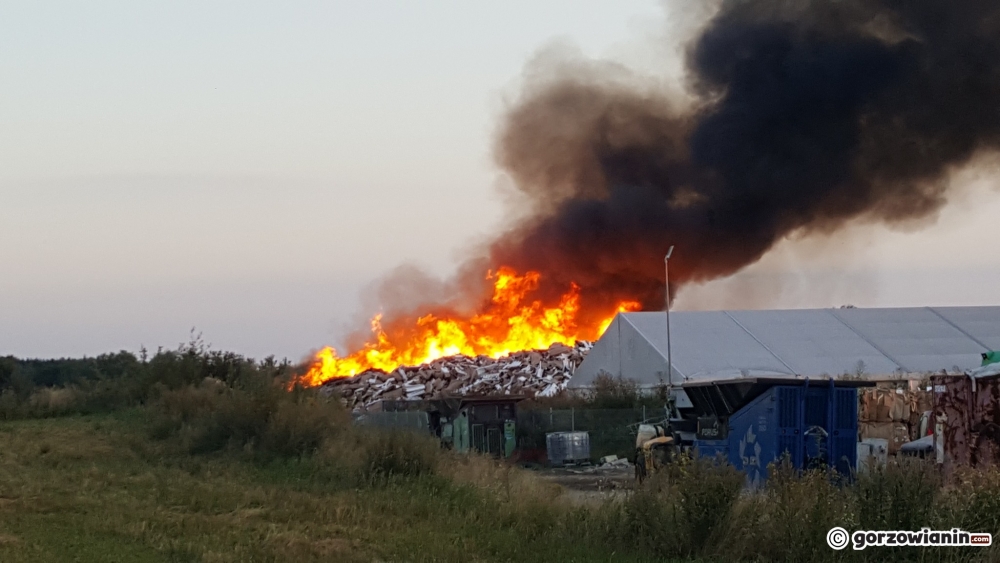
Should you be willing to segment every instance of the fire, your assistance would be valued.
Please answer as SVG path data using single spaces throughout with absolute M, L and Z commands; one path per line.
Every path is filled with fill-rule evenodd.
M 334 348 L 326 347 L 317 353 L 310 369 L 300 383 L 313 387 L 333 378 L 353 376 L 373 368 L 390 372 L 401 366 L 421 365 L 439 358 L 461 354 L 471 356 L 484 355 L 498 358 L 516 351 L 547 348 L 556 343 L 573 345 L 577 340 L 595 340 L 611 323 L 616 313 L 639 310 L 639 303 L 632 301 L 622 301 L 595 326 L 580 326 L 578 316 L 580 309 L 579 287 L 573 283 L 556 303 L 548 306 L 530 296 L 538 287 L 541 275 L 531 270 L 522 275 L 510 268 L 500 268 L 495 274 L 491 273 L 486 278 L 493 280 L 493 294 L 486 309 L 468 319 L 426 314 L 408 326 L 384 329 L 381 315 L 376 315 L 371 322 L 373 337 L 359 349 L 342 358 Z

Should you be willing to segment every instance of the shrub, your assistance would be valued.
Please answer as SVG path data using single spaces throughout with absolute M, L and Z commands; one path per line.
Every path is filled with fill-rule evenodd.
M 637 381 L 621 378 L 615 378 L 606 373 L 601 373 L 594 379 L 593 388 L 588 398 L 591 408 L 631 408 L 639 404 L 642 398 Z
M 296 400 L 286 400 L 280 402 L 270 418 L 259 443 L 259 450 L 266 455 L 289 457 L 309 455 L 318 450 L 322 443 L 340 429 L 346 428 L 350 423 L 349 416 L 338 403 L 309 394 Z
M 835 474 L 822 470 L 798 471 L 786 459 L 769 465 L 769 479 L 764 490 L 747 493 L 738 504 L 726 531 L 726 541 L 718 544 L 717 553 L 737 560 L 757 558 L 772 561 L 812 561 L 825 559 L 837 554 L 826 543 L 826 534 L 831 527 L 840 526 L 852 529 L 851 500 Z
M 864 530 L 915 530 L 930 525 L 936 499 L 942 483 L 935 467 L 925 460 L 900 458 L 891 460 L 885 468 L 875 468 L 866 474 L 859 476 L 856 483 L 850 490 L 854 495 L 857 508 L 858 525 Z
M 171 351 L 161 349 L 148 361 L 144 350 L 139 358 L 128 352 L 101 355 L 93 358 L 46 360 L 21 360 L 11 357 L 0 358 L 0 417 L 7 419 L 23 417 L 53 416 L 63 414 L 106 412 L 147 404 L 156 400 L 164 392 L 199 386 L 206 378 L 234 388 L 254 385 L 259 388 L 270 387 L 287 387 L 294 374 L 293 366 L 286 362 L 278 362 L 271 356 L 259 362 L 228 352 L 209 351 L 197 336 L 191 342 Z M 52 405 L 47 390 L 54 392 L 61 389 L 71 390 L 75 400 L 69 403 L 62 399 Z
M 647 480 L 642 487 L 622 504 L 620 516 L 622 528 L 614 533 L 616 541 L 626 541 L 629 537 L 641 547 L 641 552 L 665 558 L 688 557 L 710 551 L 714 540 L 721 533 L 740 494 L 745 477 L 731 466 L 716 464 L 706 459 L 693 459 L 682 456 L 678 460 Z
M 144 399 L 144 393 L 139 379 L 130 377 L 115 379 L 108 377 L 101 377 L 95 380 L 84 381 L 76 386 L 79 393 L 77 406 L 80 413 L 85 413 L 109 412 L 137 405 Z
M 362 482 L 372 485 L 382 484 L 400 477 L 418 477 L 434 473 L 441 447 L 433 438 L 406 431 L 366 430 L 359 430 L 358 435 L 361 440 L 362 454 L 359 476 Z
M 227 448 L 246 451 L 263 458 L 304 456 L 315 452 L 324 440 L 350 422 L 339 403 L 319 396 L 315 391 L 307 390 L 286 391 L 276 382 L 258 374 L 243 374 L 229 386 L 214 378 L 205 378 L 198 386 L 190 385 L 176 389 L 160 389 L 158 398 L 151 406 L 150 436 L 158 439 L 177 438 L 183 449 L 194 454 L 212 453 Z
M 24 405 L 17 395 L 11 389 L 7 389 L 0 392 L 0 417 L 4 420 L 13 420 L 24 417 Z
M 938 525 L 946 529 L 957 527 L 967 531 L 993 533 L 995 543 L 1000 532 L 1000 469 L 992 467 L 983 469 L 965 468 L 958 469 L 951 485 L 945 488 L 938 497 L 935 509 Z
M 75 388 L 42 388 L 31 395 L 28 401 L 28 409 L 35 416 L 53 416 L 67 413 L 78 409 L 81 402 L 81 393 Z

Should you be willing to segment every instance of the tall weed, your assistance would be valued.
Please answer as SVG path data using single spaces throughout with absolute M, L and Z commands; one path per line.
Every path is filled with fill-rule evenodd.
M 717 464 L 705 459 L 693 459 L 682 456 L 677 461 L 647 480 L 642 488 L 627 499 L 620 508 L 621 529 L 617 531 L 615 540 L 621 542 L 631 539 L 643 547 L 643 551 L 665 558 L 688 557 L 708 552 L 721 533 L 739 496 L 745 479 L 743 475 L 730 466 Z
M 918 459 L 898 458 L 890 461 L 886 467 L 876 468 L 864 475 L 860 475 L 850 491 L 854 494 L 857 513 L 857 522 L 862 530 L 918 530 L 931 524 L 937 498 L 943 484 L 936 467 L 925 460 Z
M 197 454 L 216 452 L 225 449 L 244 451 L 263 458 L 304 456 L 315 452 L 325 440 L 349 425 L 349 418 L 339 403 L 307 390 L 288 391 L 274 382 L 268 382 L 255 374 L 236 381 L 230 386 L 215 378 L 207 378 L 195 387 L 191 385 L 175 389 L 161 389 L 157 400 L 150 406 L 153 421 L 150 426 L 151 436 L 160 439 L 175 438 L 188 453 Z
M 716 553 L 727 558 L 742 560 L 755 557 L 770 561 L 816 561 L 831 557 L 835 553 L 826 543 L 826 535 L 831 527 L 840 526 L 851 529 L 853 522 L 851 498 L 841 487 L 842 483 L 836 474 L 821 470 L 799 472 L 785 460 L 769 465 L 769 479 L 763 490 L 746 492 L 738 503 L 722 541 L 718 542 Z
M 362 482 L 372 485 L 384 484 L 397 478 L 418 477 L 434 473 L 440 452 L 440 445 L 429 436 L 419 435 L 413 432 L 399 431 L 372 430 L 358 431 L 358 435 L 361 439 L 362 455 L 359 476 Z

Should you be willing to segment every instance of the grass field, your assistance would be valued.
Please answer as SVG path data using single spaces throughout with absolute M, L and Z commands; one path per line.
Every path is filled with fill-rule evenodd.
M 823 544 L 823 532 L 833 522 L 866 522 L 955 518 L 963 525 L 994 527 L 999 519 L 997 490 L 978 483 L 951 502 L 947 492 L 924 499 L 933 484 L 914 482 L 914 476 L 858 484 L 858 490 L 823 486 L 822 480 L 795 477 L 775 486 L 774 494 L 735 501 L 729 493 L 734 483 L 725 475 L 694 475 L 664 503 L 660 482 L 626 501 L 604 506 L 578 506 L 566 503 L 558 488 L 525 471 L 477 458 L 443 458 L 431 473 L 362 481 L 353 470 L 359 460 L 330 460 L 345 451 L 346 442 L 301 459 L 266 460 L 230 449 L 209 455 L 192 455 L 178 449 L 176 442 L 149 439 L 151 424 L 146 409 L 128 409 L 117 413 L 1 422 L 0 427 L 0 562 L 77 562 L 490 561 L 665 561 L 665 554 L 689 545 L 705 561 L 897 560 L 902 561 L 997 561 L 996 550 L 878 550 L 834 552 Z M 860 505 L 844 500 L 866 496 L 879 504 L 866 513 L 847 513 Z M 379 441 L 378 437 L 349 436 L 350 440 Z M 396 435 L 396 439 L 420 442 L 418 436 Z
M 226 455 L 199 457 L 166 453 L 169 447 L 149 441 L 141 432 L 143 411 L 134 409 L 120 414 L 19 421 L 0 423 L 0 562 L 78 561 L 124 562 L 161 561 L 457 561 L 496 560 L 525 561 L 622 561 L 611 552 L 594 552 L 593 547 L 565 544 L 560 534 L 540 534 L 525 538 L 523 527 L 503 526 L 506 509 L 472 486 L 455 485 L 438 476 L 408 479 L 375 487 L 355 488 L 350 480 L 320 470 L 315 462 L 294 460 L 259 464 Z
M 635 490 L 611 500 L 590 499 L 585 504 L 535 473 L 479 456 L 446 452 L 429 436 L 404 431 L 382 432 L 353 425 L 341 404 L 313 390 L 290 387 L 290 366 L 267 360 L 260 362 L 191 347 L 140 358 L 120 354 L 93 359 L 25 362 L 0 357 L 0 562 L 305 562 L 314 561 L 451 562 L 642 562 L 665 561 L 762 562 L 841 561 L 1000 562 L 1000 548 L 881 548 L 835 551 L 826 544 L 826 532 L 835 525 L 850 530 L 960 529 L 1000 535 L 1000 469 L 967 469 L 945 478 L 931 462 L 899 462 L 850 482 L 825 470 L 796 471 L 781 463 L 770 467 L 767 487 L 749 494 L 744 488 L 745 477 L 729 465 L 682 457 Z

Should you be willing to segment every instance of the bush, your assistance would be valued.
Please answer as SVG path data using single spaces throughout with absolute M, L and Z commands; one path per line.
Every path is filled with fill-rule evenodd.
M 309 455 L 318 450 L 324 441 L 350 424 L 349 416 L 339 404 L 310 395 L 296 400 L 281 401 L 268 422 L 260 441 L 259 448 L 264 454 L 282 457 L 293 457 Z
M 366 430 L 358 429 L 358 433 L 362 448 L 362 457 L 359 472 L 360 481 L 372 485 L 384 484 L 396 478 L 420 477 L 434 473 L 440 453 L 440 446 L 433 438 L 406 431 Z
M 28 401 L 28 409 L 37 416 L 53 416 L 67 413 L 78 409 L 81 401 L 81 394 L 77 389 L 69 388 L 42 388 L 31 395 Z
M 954 482 L 939 494 L 935 508 L 937 524 L 948 529 L 955 526 L 967 531 L 993 533 L 995 543 L 1000 533 L 1000 469 L 996 468 L 980 469 L 960 468 L 954 476 Z
M 190 385 L 175 390 L 160 388 L 158 398 L 151 406 L 154 416 L 150 428 L 151 437 L 161 439 L 177 437 L 185 450 L 193 454 L 211 453 L 228 448 L 250 452 L 260 457 L 296 457 L 310 454 L 317 450 L 325 439 L 350 422 L 340 403 L 319 396 L 315 391 L 301 390 L 287 391 L 276 382 L 258 374 L 244 374 L 234 380 L 232 387 L 215 378 L 206 378 L 198 386 Z
M 19 397 L 12 391 L 8 389 L 0 392 L 0 419 L 7 420 L 15 420 L 23 417 L 25 408 Z
M 594 379 L 593 388 L 588 398 L 591 407 L 604 409 L 621 408 L 632 408 L 640 404 L 642 398 L 637 381 L 620 378 L 615 378 L 608 374 L 602 372 Z
M 867 474 L 859 476 L 851 491 L 855 497 L 858 525 L 864 530 L 918 530 L 931 524 L 935 505 L 942 483 L 936 467 L 925 460 L 900 458 L 890 461 L 886 468 L 876 468 Z
M 837 554 L 826 544 L 826 535 L 831 527 L 840 526 L 850 529 L 855 528 L 851 500 L 837 474 L 822 470 L 799 471 L 793 468 L 786 459 L 770 465 L 768 469 L 769 477 L 766 487 L 762 490 L 747 494 L 736 507 L 726 533 L 726 541 L 719 543 L 717 554 L 738 560 L 757 558 L 770 561 L 811 561 L 827 559 Z
M 641 552 L 663 558 L 689 557 L 712 551 L 713 542 L 723 531 L 731 511 L 739 496 L 745 480 L 743 475 L 730 466 L 717 464 L 705 459 L 692 459 L 684 456 L 647 480 L 642 488 L 629 497 L 622 505 L 620 514 L 621 528 L 613 533 L 615 541 L 634 541 Z
M 9 420 L 25 418 L 43 418 L 73 414 L 79 414 L 87 412 L 87 393 L 76 386 L 65 387 L 45 387 L 37 388 L 26 397 L 20 397 L 15 390 L 5 390 L 0 397 L 0 417 Z
M 135 389 L 126 382 L 101 378 L 64 386 L 50 387 L 34 387 L 26 396 L 14 389 L 5 390 L 0 397 L 0 417 L 6 419 L 29 418 L 43 418 L 76 414 L 89 414 L 101 412 L 109 412 L 136 405 Z
M 962 469 L 949 484 L 942 481 L 935 466 L 915 460 L 897 460 L 880 470 L 849 483 L 838 474 L 821 470 L 797 471 L 786 462 L 772 464 L 766 486 L 758 491 L 735 492 L 743 476 L 726 475 L 729 470 L 682 463 L 648 480 L 645 486 L 622 503 L 606 505 L 597 516 L 587 516 L 581 526 L 607 543 L 614 542 L 625 553 L 663 559 L 698 557 L 710 560 L 749 561 L 839 561 L 845 559 L 891 561 L 924 560 L 929 556 L 938 561 L 988 561 L 995 557 L 994 551 L 977 548 L 927 550 L 882 547 L 861 552 L 832 550 L 826 543 L 826 532 L 837 526 L 852 530 L 907 530 L 960 528 L 966 531 L 1000 533 L 1000 469 Z
M 210 351 L 196 336 L 191 342 L 171 351 L 160 350 L 148 361 L 144 350 L 140 359 L 128 352 L 101 355 L 94 358 L 47 360 L 21 360 L 11 357 L 0 358 L 0 417 L 6 419 L 106 412 L 144 405 L 156 400 L 163 392 L 198 386 L 207 379 L 235 388 L 253 385 L 259 387 L 287 387 L 294 374 L 292 366 L 286 362 L 276 362 L 272 356 L 259 363 L 230 352 Z

